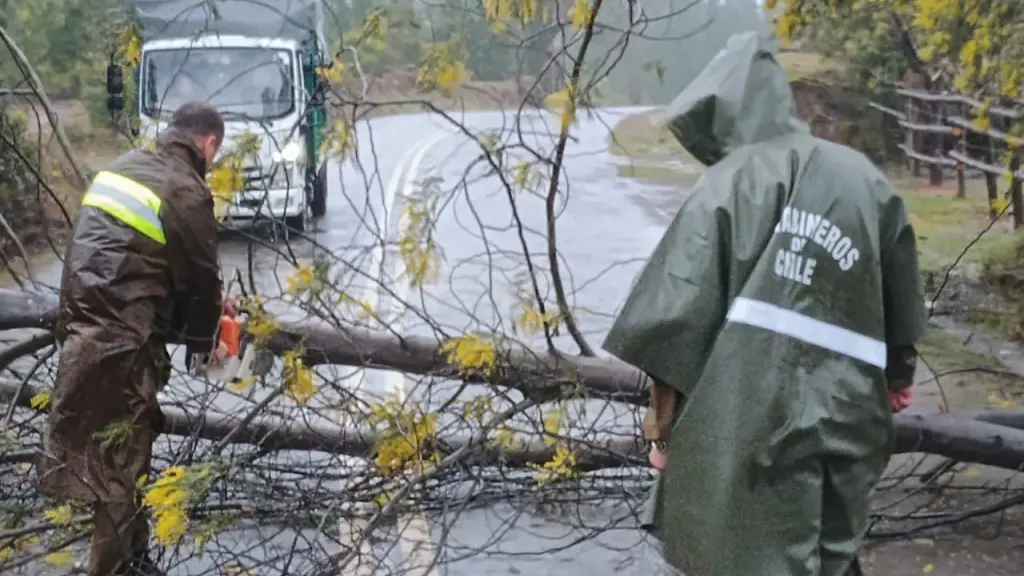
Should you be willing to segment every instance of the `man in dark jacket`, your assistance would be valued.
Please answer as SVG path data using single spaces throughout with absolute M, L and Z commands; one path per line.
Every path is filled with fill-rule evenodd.
M 94 529 L 88 574 L 98 576 L 122 573 L 144 564 L 149 533 L 146 515 L 142 513 L 135 484 L 149 469 L 152 445 L 164 425 L 156 393 L 168 383 L 171 366 L 166 344 L 184 341 L 191 352 L 210 353 L 218 360 L 224 351 L 213 347 L 213 339 L 222 311 L 222 287 L 217 259 L 217 239 L 212 196 L 203 179 L 222 142 L 225 124 L 214 108 L 194 101 L 181 106 L 173 116 L 169 129 L 158 137 L 155 152 L 136 150 L 125 154 L 97 174 L 83 197 L 81 210 L 65 257 L 57 332 L 61 352 L 40 474 L 43 491 L 51 497 L 89 502 L 94 506 Z

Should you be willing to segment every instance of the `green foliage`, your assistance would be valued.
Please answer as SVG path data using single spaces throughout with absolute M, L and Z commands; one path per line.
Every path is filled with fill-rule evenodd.
M 26 190 L 33 180 L 31 169 L 38 169 L 38 157 L 32 144 L 25 139 L 25 122 L 23 118 L 11 111 L 0 109 L 0 209 L 6 214 L 11 207 L 11 201 L 18 196 L 14 193 Z M 26 166 L 23 158 L 29 161 L 30 166 Z
M 894 53 L 901 52 L 924 72 L 938 79 L 939 84 L 963 93 L 999 95 L 1018 99 L 1024 86 L 1024 49 L 1018 39 L 1024 20 L 1024 12 L 1019 3 L 999 0 L 851 0 L 842 3 L 830 0 L 768 0 L 767 7 L 778 10 L 777 28 L 784 38 L 792 38 L 813 27 L 822 31 L 820 35 L 867 38 L 869 42 L 849 46 L 844 52 L 855 57 L 864 46 Z
M 50 97 L 54 99 L 73 98 L 84 100 L 94 117 L 102 117 L 105 113 L 105 70 L 113 43 L 107 39 L 115 37 L 117 7 L 121 6 L 119 0 L 11 0 L 0 4 L 0 23 L 18 44 L 39 75 Z M 0 84 L 11 85 L 21 82 L 23 76 L 13 59 L 4 50 L 0 62 Z

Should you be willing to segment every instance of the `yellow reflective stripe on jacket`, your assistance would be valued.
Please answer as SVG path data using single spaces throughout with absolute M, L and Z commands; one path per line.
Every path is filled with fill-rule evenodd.
M 101 171 L 96 176 L 83 198 L 82 205 L 98 208 L 144 235 L 161 244 L 167 244 L 159 214 L 162 200 L 148 188 L 126 177 L 107 171 Z

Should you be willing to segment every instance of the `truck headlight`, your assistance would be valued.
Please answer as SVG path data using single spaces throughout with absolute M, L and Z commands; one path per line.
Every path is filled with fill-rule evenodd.
M 267 183 L 267 188 L 276 190 L 293 188 L 299 186 L 300 180 L 298 172 L 295 168 L 296 164 L 291 163 L 285 164 L 278 164 L 272 168 L 271 175 Z
M 273 153 L 273 160 L 276 162 L 295 162 L 301 156 L 302 150 L 300 146 L 297 142 L 292 141 L 285 144 L 285 146 L 280 151 Z

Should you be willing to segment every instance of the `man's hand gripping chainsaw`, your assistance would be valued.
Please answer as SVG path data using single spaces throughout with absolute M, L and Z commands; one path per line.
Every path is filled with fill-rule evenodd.
M 266 361 L 266 352 L 257 349 L 250 335 L 245 332 L 245 321 L 239 320 L 231 299 L 225 294 L 225 305 L 216 334 L 217 345 L 224 357 L 217 363 L 211 355 L 193 360 L 192 364 L 194 376 L 202 376 L 212 381 L 237 382 L 267 373 L 269 366 Z M 234 276 L 228 287 L 229 292 L 238 275 Z M 248 314 L 243 310 L 241 314 L 247 318 Z

